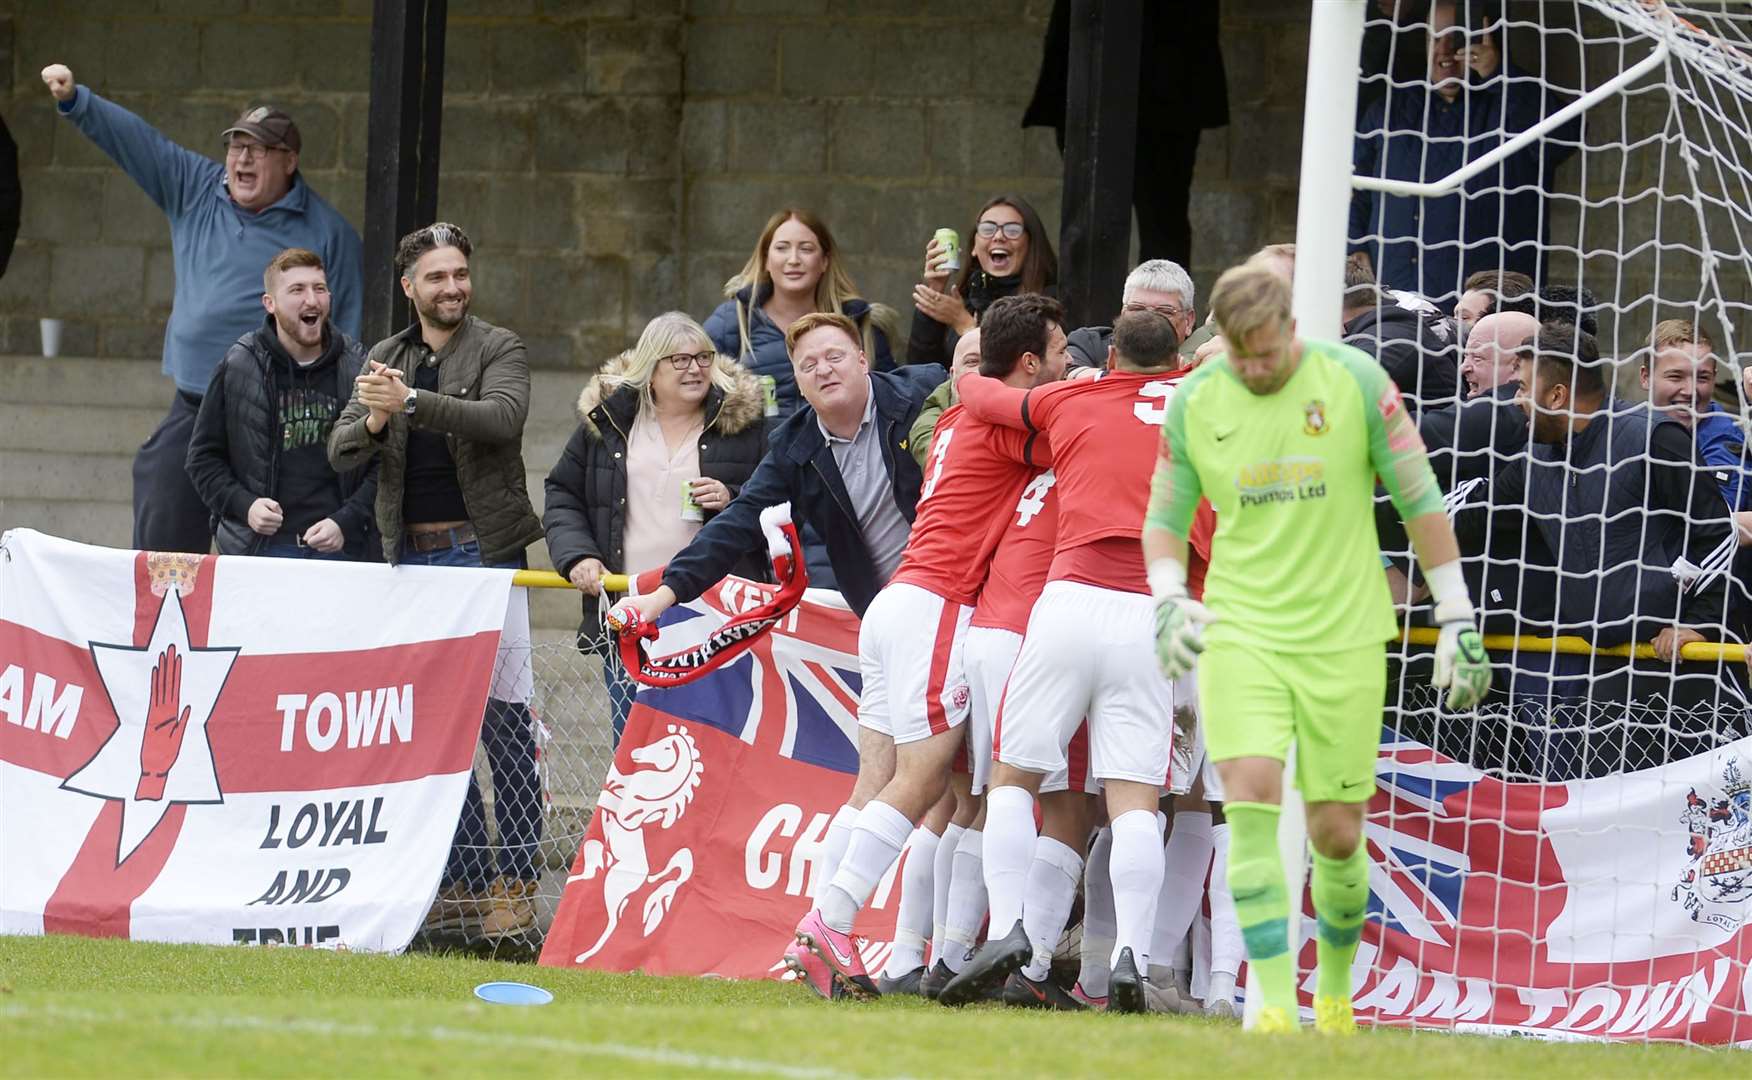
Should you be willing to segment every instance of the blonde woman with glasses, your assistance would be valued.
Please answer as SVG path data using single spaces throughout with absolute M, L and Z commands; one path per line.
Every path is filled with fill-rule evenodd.
M 704 522 L 730 503 L 766 452 L 762 387 L 750 372 L 717 351 L 703 328 L 686 314 L 671 311 L 650 321 L 633 347 L 613 359 L 585 385 L 577 404 L 580 424 L 545 482 L 544 528 L 554 567 L 584 594 L 580 648 L 604 649 L 598 610 L 602 575 L 608 572 L 638 574 L 662 566 L 691 541 Z M 613 710 L 613 733 L 617 744 L 632 703 L 633 685 L 616 662 L 603 665 Z M 761 576 L 765 562 L 754 556 L 735 569 L 747 576 Z

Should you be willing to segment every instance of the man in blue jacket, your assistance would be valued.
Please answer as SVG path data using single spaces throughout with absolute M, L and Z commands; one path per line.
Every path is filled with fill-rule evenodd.
M 860 617 L 897 566 L 907 542 L 922 482 L 922 471 L 909 450 L 909 430 L 927 396 L 947 374 L 937 365 L 908 366 L 891 372 L 871 372 L 855 324 L 837 313 L 812 313 L 796 321 L 786 335 L 804 405 L 769 436 L 769 450 L 737 497 L 667 564 L 659 589 L 634 599 L 644 619 L 652 620 L 675 603 L 694 599 L 727 574 L 746 553 L 765 549 L 758 516 L 766 508 L 790 501 L 793 521 L 812 526 L 823 539 L 844 600 Z
M 287 114 L 267 106 L 252 107 L 220 135 L 225 141 L 224 165 L 172 142 L 139 117 L 77 84 L 67 66 L 54 63 L 41 72 L 59 111 L 116 162 L 162 210 L 170 222 L 176 287 L 163 349 L 162 370 L 175 379 L 177 391 L 167 416 L 138 452 L 134 464 L 134 548 L 205 553 L 209 548 L 208 512 L 184 469 L 199 403 L 215 368 L 230 346 L 261 321 L 261 269 L 284 248 L 315 251 L 328 269 L 333 323 L 350 338 L 360 335 L 362 247 L 358 234 L 337 211 L 312 191 L 298 173 L 300 132 Z

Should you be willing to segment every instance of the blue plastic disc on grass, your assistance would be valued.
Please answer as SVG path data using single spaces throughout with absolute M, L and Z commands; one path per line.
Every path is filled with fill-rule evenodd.
M 480 984 L 474 988 L 474 995 L 486 1002 L 507 1005 L 544 1005 L 553 1001 L 553 994 L 546 989 L 528 984 L 508 981 L 498 981 Z

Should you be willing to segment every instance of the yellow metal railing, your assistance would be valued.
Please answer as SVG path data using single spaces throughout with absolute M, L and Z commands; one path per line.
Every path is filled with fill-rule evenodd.
M 1482 639 L 1487 650 L 1501 652 L 1513 651 L 1578 655 L 1598 654 L 1602 656 L 1659 659 L 1650 643 L 1597 648 L 1585 639 L 1577 636 L 1542 637 L 1526 635 L 1485 634 Z M 1720 661 L 1745 662 L 1747 647 L 1739 644 L 1715 642 L 1692 642 L 1681 647 L 1680 656 L 1682 660 L 1707 662 Z M 572 589 L 571 582 L 552 571 L 522 570 L 514 574 L 513 585 L 531 588 Z M 1427 627 L 1401 628 L 1402 639 L 1409 644 L 1432 646 L 1438 641 L 1439 630 Z M 631 581 L 625 574 L 604 574 L 603 589 L 609 592 L 627 592 Z
M 1580 655 L 1597 654 L 1602 656 L 1659 659 L 1650 643 L 1597 648 L 1585 639 L 1575 636 L 1544 637 L 1502 634 L 1485 634 L 1482 639 L 1487 650 L 1505 652 L 1515 650 L 1526 652 Z M 1680 658 L 1687 661 L 1745 661 L 1746 645 L 1718 642 L 1692 642 L 1681 647 Z M 1439 629 L 1425 627 L 1401 629 L 1404 641 L 1419 645 L 1435 645 L 1439 636 Z
M 553 571 L 539 570 L 521 570 L 515 572 L 513 582 L 515 586 L 534 588 L 570 589 L 574 586 L 565 578 Z M 630 584 L 628 574 L 604 574 L 602 580 L 604 590 L 610 592 L 627 592 Z

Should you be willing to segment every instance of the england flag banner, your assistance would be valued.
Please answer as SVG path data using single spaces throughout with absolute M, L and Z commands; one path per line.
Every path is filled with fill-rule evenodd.
M 541 954 L 541 964 L 660 974 L 712 974 L 736 978 L 789 977 L 779 959 L 816 886 L 822 845 L 832 816 L 849 795 L 857 767 L 858 620 L 834 591 L 812 590 L 743 656 L 686 685 L 640 690 Z M 774 588 L 734 577 L 664 614 L 653 655 L 693 648 L 729 619 L 773 601 Z M 867 965 L 886 961 L 903 857 L 883 879 L 856 929 L 870 938 L 862 950 Z
M 437 889 L 459 814 L 512 591 L 510 572 L 131 552 L 82 545 L 16 529 L 0 539 L 0 934 L 70 933 L 182 942 L 312 945 L 376 951 L 399 951 L 412 939 Z

